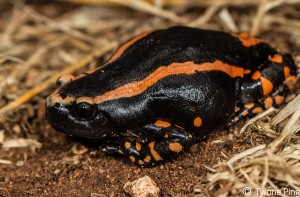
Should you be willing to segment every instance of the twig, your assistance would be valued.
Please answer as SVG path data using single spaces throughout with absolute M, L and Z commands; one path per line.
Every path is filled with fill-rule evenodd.
M 8 190 L 8 189 L 0 187 L 0 190 L 3 190 L 9 195 L 7 196 L 11 197 L 11 195 L 9 191 Z
M 263 188 L 265 188 L 267 183 L 269 179 L 268 176 L 269 178 L 269 161 L 268 157 L 265 157 L 264 160 L 265 164 L 264 165 L 264 174 L 261 186 L 261 188 L 265 189 Z
M 116 0 L 59 0 L 62 1 L 76 3 L 81 4 L 100 5 L 115 5 L 117 4 Z M 222 0 L 222 3 L 229 5 L 236 6 L 242 6 L 257 5 L 259 1 L 260 0 Z M 196 1 L 192 1 L 193 3 L 191 4 L 197 6 L 201 7 L 205 7 L 218 4 L 219 2 L 220 4 L 220 0 L 198 0 Z M 180 6 L 185 5 L 189 3 L 189 1 L 185 0 L 163 0 L 162 2 L 163 6 Z M 123 0 L 124 2 L 125 3 L 126 3 L 131 0 Z M 153 0 L 146 0 L 146 2 L 153 2 Z
M 167 11 L 154 6 L 151 4 L 147 2 L 142 0 L 138 1 L 133 0 L 123 1 L 115 0 L 111 0 L 128 7 L 151 14 L 164 18 L 168 19 L 176 23 L 185 23 L 186 21 L 182 18 L 178 16 L 172 12 Z
M 3 164 L 7 165 L 12 164 L 12 162 L 8 160 L 0 159 L 0 164 Z
M 20 72 L 18 69 L 18 74 L 19 78 L 23 78 L 23 77 L 27 72 L 29 68 L 33 65 L 38 63 L 39 62 L 41 57 L 47 53 L 50 49 L 59 47 L 60 45 L 64 43 L 64 42 L 67 38 L 63 36 L 63 37 L 60 38 L 52 41 L 48 44 L 45 45 L 41 47 L 38 47 L 36 51 L 34 51 L 30 57 L 29 57 L 27 61 L 25 61 L 22 65 L 22 69 Z
M 113 3 L 122 5 L 134 9 L 150 14 L 164 18 L 165 18 L 172 21 L 176 23 L 184 23 L 185 21 L 184 19 L 178 16 L 172 12 L 162 9 L 151 4 L 146 1 L 142 0 L 137 0 L 139 1 L 133 0 L 128 0 L 124 1 L 116 0 L 108 0 L 104 1 L 90 0 L 85 1 L 81 0 L 60 0 L 74 3 L 91 4 L 109 4 Z
M 265 9 L 264 9 L 267 2 L 267 0 L 261 0 L 255 17 L 253 21 L 253 24 L 250 32 L 251 32 L 252 35 L 257 35 L 259 33 L 260 29 L 260 25 L 262 24 L 261 22 L 266 12 Z
M 189 23 L 188 26 L 197 27 L 195 26 L 200 26 L 204 24 L 210 20 L 219 9 L 221 5 L 219 4 L 220 5 L 215 5 L 209 6 L 201 16 L 195 20 Z
M 3 33 L 1 37 L 1 41 L 2 45 L 1 47 L 7 47 L 11 45 L 12 45 L 12 39 L 11 37 L 14 32 L 23 22 L 27 20 L 28 16 L 28 14 L 23 12 L 21 12 L 20 8 L 16 6 L 13 10 L 11 19 L 10 20 L 10 21 L 6 27 L 4 32 Z
M 264 144 L 260 145 L 259 145 L 255 147 L 248 149 L 238 154 L 234 155 L 231 159 L 227 161 L 227 165 L 232 165 L 233 163 L 254 153 L 265 148 L 267 146 Z
M 292 100 L 292 101 L 288 103 L 286 107 L 284 108 L 271 120 L 270 125 L 276 125 L 281 122 L 286 118 L 296 111 L 298 109 L 300 109 L 300 95 L 297 96 L 297 97 Z
M 283 4 L 295 4 L 300 3 L 300 0 L 276 0 L 274 1 L 268 2 L 265 7 L 264 6 L 265 12 L 266 12 L 270 10 Z
M 243 169 L 239 169 L 239 171 L 245 178 L 252 186 L 252 187 L 257 188 L 259 185 L 255 183 Z
M 273 150 L 271 149 L 275 150 L 282 142 L 282 141 L 286 139 L 286 137 L 292 134 L 298 130 L 299 128 L 300 130 L 300 109 L 296 110 L 298 111 L 295 111 L 291 118 L 290 118 L 288 122 L 281 133 L 279 137 L 270 144 L 270 149 Z
M 83 33 L 65 25 L 59 24 L 57 22 L 46 16 L 42 15 L 36 11 L 28 7 L 25 7 L 24 10 L 26 12 L 35 19 L 35 20 L 44 22 L 50 27 L 54 29 L 59 30 L 69 35 L 82 40 L 89 42 L 89 43 L 93 44 L 95 43 L 95 39 Z
M 232 17 L 228 9 L 226 7 L 222 9 L 220 13 L 219 11 L 219 16 L 224 23 L 231 32 L 239 32 L 239 30 Z
M 16 57 L 4 54 L 0 54 L 0 65 L 4 63 L 4 62 L 9 60 L 10 61 L 18 63 L 22 64 L 20 63 L 24 63 L 24 60 L 21 59 Z
M 95 49 L 92 53 L 86 56 L 80 60 L 75 64 L 70 66 L 66 66 L 64 69 L 57 73 L 53 75 L 47 80 L 41 83 L 29 90 L 19 97 L 7 105 L 0 109 L 0 116 L 16 108 L 29 100 L 34 96 L 38 94 L 46 89 L 50 86 L 56 81 L 58 77 L 66 73 L 71 73 L 85 66 L 95 58 L 99 57 L 103 55 L 109 51 L 115 48 L 117 44 L 116 42 L 113 42 L 99 49 Z
M 248 126 L 252 124 L 263 117 L 273 112 L 274 110 L 275 112 L 275 108 L 272 107 L 262 113 L 249 120 L 245 125 L 241 128 L 240 133 L 242 133 L 246 130 Z

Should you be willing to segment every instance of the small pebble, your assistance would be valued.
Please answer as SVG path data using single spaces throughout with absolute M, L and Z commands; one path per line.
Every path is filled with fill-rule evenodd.
M 24 165 L 24 161 L 18 161 L 14 164 L 19 167 L 20 167 Z
M 133 197 L 158 197 L 159 195 L 160 190 L 157 186 L 155 182 L 148 176 L 145 176 L 143 177 L 131 182 L 127 182 L 123 187 L 125 192 L 129 194 Z
M 55 175 L 59 174 L 61 171 L 60 169 L 56 169 L 54 172 Z

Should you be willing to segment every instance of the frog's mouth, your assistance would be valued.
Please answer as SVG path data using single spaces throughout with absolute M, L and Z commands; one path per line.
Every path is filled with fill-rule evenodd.
M 65 133 L 71 136 L 73 136 L 85 138 L 91 138 L 96 139 L 108 137 L 117 136 L 116 131 L 118 130 L 113 129 L 107 124 L 103 125 L 103 121 L 99 121 L 99 116 L 101 115 L 96 116 L 94 119 L 88 120 L 83 120 L 77 119 L 71 115 L 69 107 L 61 105 L 59 108 L 54 106 L 46 106 L 46 118 L 53 129 L 57 130 L 57 131 Z
M 68 114 L 58 110 L 51 107 L 47 107 L 46 112 L 46 117 L 49 123 L 52 127 L 54 129 L 60 132 L 62 132 L 70 135 L 71 136 L 75 136 L 89 138 L 87 137 L 91 136 L 92 130 L 87 127 L 85 126 L 87 125 L 72 123 L 70 120 L 70 116 L 69 118 Z
M 65 125 L 56 121 L 51 121 L 51 119 L 48 119 L 49 124 L 50 122 L 51 127 L 57 131 L 68 134 L 70 136 L 75 136 L 87 138 L 91 135 L 90 134 L 92 131 L 88 129 L 82 129 L 77 127 L 73 127 L 69 125 Z

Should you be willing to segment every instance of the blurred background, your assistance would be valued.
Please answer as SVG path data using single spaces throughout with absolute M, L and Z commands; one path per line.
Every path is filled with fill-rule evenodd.
M 277 139 L 287 120 L 273 127 L 266 124 L 271 118 L 265 117 L 244 133 L 238 132 L 245 121 L 228 131 L 222 130 L 213 134 L 204 142 L 194 146 L 190 152 L 176 160 L 153 168 L 140 168 L 120 158 L 108 156 L 100 152 L 96 145 L 92 145 L 56 132 L 47 124 L 44 115 L 45 98 L 55 90 L 55 82 L 58 76 L 67 73 L 79 74 L 87 70 L 103 65 L 120 44 L 134 36 L 145 31 L 179 25 L 230 32 L 249 32 L 269 42 L 273 47 L 292 53 L 296 60 L 300 61 L 300 0 L 55 0 L 0 0 L 0 7 L 0 196 L 125 196 L 123 187 L 126 182 L 148 175 L 155 181 L 164 196 L 242 196 L 242 187 L 285 188 L 300 188 L 299 177 L 299 148 L 298 137 L 292 134 L 288 138 L 293 144 L 288 152 L 269 152 L 262 147 L 257 150 L 263 150 L 260 155 L 252 156 L 257 159 L 256 163 L 249 163 L 245 155 L 239 155 L 246 160 L 236 160 L 230 169 L 222 165 L 234 155 L 261 144 L 269 144 Z M 289 102 L 299 93 L 299 83 L 295 91 L 288 97 Z M 298 155 L 285 160 L 282 155 Z

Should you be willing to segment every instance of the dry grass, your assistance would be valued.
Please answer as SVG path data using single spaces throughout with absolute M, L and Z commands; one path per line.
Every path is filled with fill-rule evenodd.
M 78 73 L 90 68 L 98 67 L 100 62 L 106 61 L 108 52 L 116 48 L 117 44 L 124 41 L 132 36 L 147 30 L 161 28 L 173 25 L 185 25 L 209 29 L 215 29 L 235 32 L 248 31 L 253 34 L 262 36 L 276 45 L 293 52 L 300 51 L 300 0 L 201 0 L 197 1 L 171 0 L 139 1 L 131 0 L 125 1 L 107 0 L 61 0 L 60 2 L 69 2 L 77 4 L 64 4 L 60 7 L 55 4 L 44 5 L 30 4 L 25 4 L 21 1 L 14 1 L 9 3 L 1 2 L 0 27 L 1 42 L 0 51 L 0 143 L 2 149 L 7 149 L 28 146 L 34 149 L 39 148 L 43 145 L 38 141 L 38 131 L 46 129 L 43 111 L 44 99 L 53 89 L 56 78 L 64 73 Z M 214 173 L 208 173 L 206 179 L 197 183 L 194 189 L 194 195 L 223 196 L 241 196 L 243 187 L 270 189 L 279 189 L 288 188 L 300 190 L 300 173 L 299 169 L 300 153 L 300 142 L 297 132 L 300 128 L 300 96 L 295 93 L 290 97 L 295 97 L 292 102 L 271 120 L 270 114 L 274 114 L 274 109 L 256 118 L 244 127 L 242 131 L 249 129 L 253 132 L 259 132 L 274 139 L 272 143 L 268 145 L 263 144 L 237 154 L 227 161 L 223 161 L 212 167 L 208 167 Z M 12 161 L 0 158 L 0 165 L 10 165 Z M 300 62 L 300 56 L 295 54 L 296 59 Z M 8 192 L 4 187 L 0 189 Z M 285 38 L 280 41 L 279 37 Z
M 260 188 L 262 190 L 284 190 L 284 188 L 289 188 L 290 190 L 299 191 L 300 189 L 300 183 L 299 179 L 300 175 L 300 138 L 296 134 L 300 129 L 300 94 L 293 101 L 272 119 L 271 123 L 275 126 L 285 119 L 287 113 L 292 115 L 284 127 L 278 137 L 276 136 L 273 142 L 267 146 L 263 144 L 244 151 L 235 155 L 227 161 L 221 162 L 214 166 L 214 173 L 206 175 L 208 183 L 203 184 L 198 184 L 195 188 L 196 191 L 203 192 L 209 196 L 226 196 L 230 195 L 241 196 L 244 188 L 247 187 L 252 189 L 253 197 L 258 195 L 256 188 Z M 256 130 L 267 130 L 268 133 L 278 133 L 268 124 L 261 124 Z M 289 106 L 295 106 L 293 108 Z

